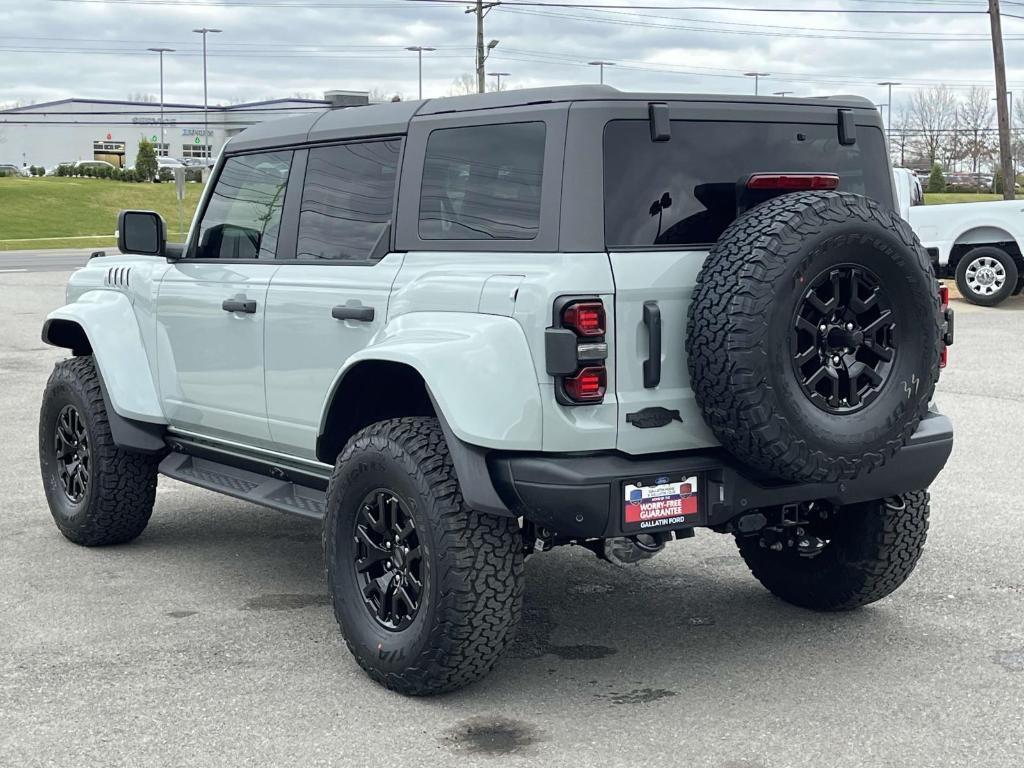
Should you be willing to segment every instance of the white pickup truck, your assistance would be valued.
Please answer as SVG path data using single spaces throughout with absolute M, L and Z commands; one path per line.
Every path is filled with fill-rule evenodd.
M 902 205 L 904 196 L 900 194 L 901 214 L 908 220 L 931 256 L 938 278 L 954 277 L 962 297 L 972 303 L 985 306 L 995 306 L 1010 296 L 1020 294 L 1024 285 L 1024 259 L 1021 247 L 1024 242 L 1024 201 L 1000 201 L 922 206 Z M 895 181 L 899 190 L 901 180 L 897 175 Z

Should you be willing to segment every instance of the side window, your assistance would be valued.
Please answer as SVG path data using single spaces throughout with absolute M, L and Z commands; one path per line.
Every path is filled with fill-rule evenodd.
M 401 143 L 398 139 L 313 148 L 309 150 L 300 210 L 297 249 L 297 259 L 364 260 L 372 258 L 379 241 L 383 238 L 393 217 L 394 194 Z
M 514 123 L 434 130 L 427 140 L 419 209 L 419 236 L 426 240 L 527 240 L 535 238 L 539 232 L 546 125 L 542 122 Z
M 292 155 L 290 151 L 228 157 L 218 178 L 201 222 L 194 257 L 209 259 L 273 259 L 275 255 L 282 211 Z

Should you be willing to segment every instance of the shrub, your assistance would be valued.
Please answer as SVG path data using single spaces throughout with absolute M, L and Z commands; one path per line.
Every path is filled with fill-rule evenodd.
M 135 169 L 137 173 L 141 174 L 144 179 L 151 180 L 156 176 L 158 168 L 156 154 L 154 145 L 143 138 L 139 142 L 135 165 Z
M 185 177 L 187 182 L 202 182 L 202 168 L 187 168 L 185 173 Z
M 161 168 L 156 176 L 156 181 L 161 182 L 174 182 L 174 175 L 173 171 L 169 168 Z
M 927 186 L 927 191 L 931 193 L 946 192 L 946 183 L 941 166 L 937 162 L 932 167 Z

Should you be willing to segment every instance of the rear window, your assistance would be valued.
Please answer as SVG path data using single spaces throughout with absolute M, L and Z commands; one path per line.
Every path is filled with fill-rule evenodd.
M 545 124 L 541 122 L 502 124 L 436 130 L 430 133 L 426 148 L 419 212 L 419 234 L 423 240 L 528 240 L 536 237 L 540 227 L 541 193 L 545 140 Z
M 737 184 L 756 172 L 818 172 L 839 174 L 841 190 L 870 197 L 892 207 L 892 187 L 881 130 L 858 126 L 856 145 L 846 146 L 839 144 L 837 125 L 672 121 L 670 142 L 651 142 L 648 120 L 609 121 L 604 136 L 605 235 L 608 247 L 692 246 L 714 243 L 737 215 Z

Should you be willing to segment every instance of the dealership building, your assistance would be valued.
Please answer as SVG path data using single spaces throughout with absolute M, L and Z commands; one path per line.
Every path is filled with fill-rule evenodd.
M 251 125 L 311 109 L 358 106 L 368 104 L 368 93 L 356 91 L 328 91 L 322 99 L 285 98 L 223 106 L 211 106 L 204 112 L 203 104 L 159 103 L 72 98 L 0 111 L 0 163 L 51 168 L 61 163 L 89 160 L 103 160 L 117 167 L 133 167 L 140 139 L 156 144 L 158 154 L 183 159 L 216 157 L 227 140 Z

